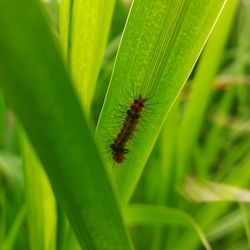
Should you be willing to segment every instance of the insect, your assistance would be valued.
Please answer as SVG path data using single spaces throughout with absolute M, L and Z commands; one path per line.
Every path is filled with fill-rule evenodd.
M 119 164 L 123 163 L 125 159 L 125 155 L 129 152 L 127 148 L 126 149 L 126 145 L 131 138 L 132 138 L 138 124 L 141 114 L 142 110 L 143 112 L 145 101 L 146 103 L 147 98 L 142 98 L 144 97 L 140 96 L 138 98 L 133 101 L 130 105 L 130 107 L 127 111 L 126 116 L 124 120 L 121 128 L 118 134 L 113 141 L 113 142 L 110 146 L 112 150 L 112 156 L 115 162 Z

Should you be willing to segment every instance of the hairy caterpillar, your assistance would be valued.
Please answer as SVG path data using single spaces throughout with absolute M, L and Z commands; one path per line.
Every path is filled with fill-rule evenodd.
M 119 164 L 123 163 L 125 156 L 129 151 L 126 147 L 126 145 L 133 135 L 135 131 L 139 121 L 142 112 L 144 108 L 144 103 L 145 103 L 147 99 L 140 96 L 132 102 L 129 109 L 128 108 L 127 113 L 122 125 L 122 126 L 118 134 L 114 139 L 113 143 L 110 146 L 112 150 L 112 156 L 115 162 Z

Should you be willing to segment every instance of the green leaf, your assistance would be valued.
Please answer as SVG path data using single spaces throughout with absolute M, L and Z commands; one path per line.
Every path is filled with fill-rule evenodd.
M 69 53 L 69 42 L 70 34 L 72 10 L 72 1 L 70 0 L 62 0 L 60 4 L 59 26 L 60 38 L 61 46 L 66 63 L 68 61 Z
M 246 235 L 248 243 L 248 247 L 250 247 L 250 232 L 249 217 L 249 213 L 247 205 L 246 205 L 242 203 L 238 204 L 240 205 L 240 209 L 242 214 L 245 230 Z
M 166 120 L 164 125 L 162 129 L 161 137 L 162 143 L 162 154 L 160 175 L 158 180 L 158 192 L 157 190 L 158 198 L 158 203 L 168 205 L 173 205 L 175 199 L 176 194 L 175 190 L 176 182 L 175 184 L 176 171 L 177 171 L 175 162 L 176 152 L 176 139 L 178 135 L 179 123 L 179 119 L 180 119 L 179 115 L 180 101 L 176 100 L 175 104 L 171 109 Z
M 123 201 L 127 202 L 131 196 L 145 165 L 164 120 L 173 103 L 190 73 L 222 9 L 225 2 L 224 0 L 177 0 L 173 1 L 157 0 L 153 1 L 135 0 L 132 7 L 117 57 L 115 67 L 102 112 L 97 127 L 96 136 L 108 161 L 112 165 L 112 154 L 110 146 L 120 131 L 131 102 L 140 96 L 147 98 L 138 129 L 133 135 L 135 139 L 126 146 L 129 150 L 124 163 L 120 166 L 114 167 L 117 171 L 117 185 Z
M 199 226 L 192 218 L 192 217 L 183 211 L 176 209 L 161 206 L 145 205 L 141 205 L 133 205 L 129 206 L 126 212 L 126 218 L 128 223 L 132 225 L 162 225 L 183 226 L 187 226 L 191 227 L 195 230 L 206 249 L 211 249 L 211 248 L 204 234 Z
M 114 193 L 107 174 L 104 168 L 81 108 L 63 64 L 59 50 L 55 44 L 55 39 L 46 23 L 38 2 L 34 0 L 1 0 L 0 5 L 0 29 L 5 31 L 0 33 L 0 74 L 5 80 L 3 84 L 6 98 L 20 120 L 47 173 L 57 200 L 66 212 L 83 249 L 98 249 L 102 250 L 119 249 L 131 249 L 127 234 L 119 211 Z
M 56 223 L 57 225 L 56 205 L 53 193 L 50 184 L 46 175 L 29 142 L 27 137 L 25 136 L 23 132 L 19 132 L 22 134 L 21 139 L 24 166 L 26 194 L 27 208 L 27 215 L 29 232 L 30 250 L 51 250 L 55 249 L 56 245 Z
M 61 34 L 64 51 L 66 54 L 67 62 L 70 66 L 70 67 L 77 91 L 80 97 L 81 102 L 85 110 L 88 112 L 89 110 L 99 72 L 102 62 L 109 31 L 115 0 L 80 0 L 76 1 L 70 0 L 63 0 L 61 8 Z
M 230 212 L 226 213 L 223 217 L 216 221 L 208 231 L 206 235 L 210 242 L 214 242 L 225 237 L 236 229 L 241 228 L 243 227 L 243 223 L 244 223 L 243 219 L 243 215 L 240 211 L 240 209 L 237 209 L 232 212 Z M 249 221 L 249 208 L 248 210 L 247 221 Z
M 22 206 L 15 219 L 6 238 L 1 244 L 1 249 L 7 250 L 11 250 L 14 249 L 15 244 L 17 236 L 19 232 L 24 221 L 27 210 L 26 205 L 25 205 L 23 206 Z
M 16 187 L 21 190 L 22 188 L 23 190 L 23 179 L 22 172 L 20 156 L 19 158 L 17 155 L 11 154 L 7 152 L 0 152 L 0 171 L 1 175 L 4 179 L 5 183 L 7 183 L 7 185 L 11 187 L 12 186 Z
M 202 161 L 198 166 L 197 172 L 200 173 L 200 176 L 205 177 L 207 176 L 209 169 L 213 163 L 218 153 L 222 148 L 223 150 L 223 143 L 222 143 L 224 136 L 224 132 L 225 134 L 224 128 L 218 125 L 219 124 L 214 124 L 209 132 L 207 136 L 206 141 L 205 147 L 202 153 Z M 235 97 L 235 93 L 234 89 L 228 89 L 230 90 L 226 90 L 221 99 L 221 100 L 217 106 L 217 109 L 216 114 L 219 116 L 224 116 L 229 113 L 230 108 L 232 108 L 233 104 L 233 98 Z
M 196 215 L 196 219 L 205 231 L 214 223 L 219 216 L 226 212 L 231 203 L 227 202 L 221 202 L 217 203 L 208 203 L 205 207 L 204 205 Z M 250 161 L 250 156 L 248 155 L 241 163 L 236 165 L 230 173 L 225 177 L 225 183 L 230 183 L 231 185 L 235 185 L 243 187 L 248 185 L 250 178 L 250 171 L 249 167 Z M 199 242 L 197 236 L 196 238 L 192 237 L 192 232 L 188 231 L 182 235 L 175 249 L 183 249 L 184 247 L 187 249 L 194 250 L 198 248 Z M 248 149 L 250 145 L 250 141 L 248 139 Z M 223 168 L 226 166 L 220 166 Z
M 178 182 L 182 181 L 185 175 L 189 171 L 188 166 L 190 166 L 190 156 L 197 140 L 202 123 L 204 114 L 212 92 L 212 86 L 217 72 L 220 65 L 222 53 L 224 49 L 231 26 L 236 8 L 239 0 L 228 0 L 228 1 L 216 26 L 206 46 L 193 81 L 191 93 L 185 110 L 183 119 L 180 128 L 178 146 Z
M 1 143 L 2 145 L 2 141 L 4 137 L 4 136 L 6 121 L 6 108 L 2 89 L 0 89 L 0 137 Z

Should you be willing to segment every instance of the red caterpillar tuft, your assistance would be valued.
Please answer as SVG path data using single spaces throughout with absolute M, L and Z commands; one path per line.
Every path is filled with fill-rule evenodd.
M 127 110 L 127 114 L 125 118 L 122 126 L 118 134 L 115 138 L 113 142 L 110 147 L 111 147 L 112 151 L 112 156 L 115 162 L 119 163 L 120 165 L 125 159 L 125 154 L 127 154 L 129 150 L 125 148 L 127 143 L 132 137 L 139 121 L 140 115 L 144 108 L 144 104 L 146 100 L 147 99 L 140 96 L 139 97 L 139 98 L 134 100 L 131 104 L 129 109 Z

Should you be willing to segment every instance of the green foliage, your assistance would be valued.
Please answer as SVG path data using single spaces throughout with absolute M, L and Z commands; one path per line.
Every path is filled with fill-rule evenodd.
M 180 128 L 178 146 L 179 144 L 178 160 L 179 174 L 178 178 L 182 179 L 181 177 L 186 175 L 185 173 L 188 169 L 190 162 L 189 156 L 193 149 L 193 146 L 197 139 L 205 111 L 208 104 L 211 93 L 211 89 L 213 84 L 213 80 L 218 70 L 221 60 L 222 54 L 227 38 L 238 2 L 238 0 L 230 0 L 227 4 L 207 44 L 196 72 L 193 81 L 191 93 L 186 108 Z M 190 143 L 185 143 L 187 141 Z
M 78 1 L 68 0 L 62 0 L 61 9 L 61 30 L 60 34 L 62 42 L 63 48 L 67 63 L 73 76 L 74 82 L 82 104 L 86 112 L 88 113 L 95 88 L 95 85 L 101 65 L 105 47 L 108 36 L 108 33 L 115 1 L 113 0 L 105 0 L 101 1 L 97 0 L 82 0 Z
M 20 119 L 49 177 L 56 196 L 62 206 L 65 210 L 73 226 L 83 248 L 92 249 L 130 249 L 128 240 L 112 188 L 98 153 L 97 149 L 86 122 L 61 59 L 59 52 L 52 35 L 48 28 L 39 6 L 36 1 L 28 0 L 25 5 L 16 0 L 11 6 L 8 1 L 1 1 L 0 6 L 1 13 L 0 22 L 1 26 L 5 27 L 5 33 L 0 36 L 0 48 L 1 60 L 0 64 L 2 76 L 4 77 L 3 86 L 11 106 Z M 20 8 L 27 11 L 20 12 Z
M 145 116 L 145 122 L 140 125 L 150 129 L 150 133 L 145 129 L 138 135 L 140 142 L 133 146 L 127 157 L 127 159 L 122 168 L 119 168 L 117 182 L 119 191 L 123 200 L 128 201 L 133 191 L 142 172 L 167 113 L 172 105 L 191 71 L 225 1 L 185 1 L 181 0 L 172 2 L 163 0 L 147 1 L 139 0 L 134 2 L 118 53 L 114 70 L 97 128 L 97 138 L 102 144 L 104 148 L 107 152 L 107 139 L 103 136 L 110 126 L 110 119 L 114 119 L 114 115 L 119 115 L 119 105 L 129 107 L 132 98 L 127 98 L 126 93 L 135 93 L 134 99 L 140 95 L 148 100 L 148 106 L 152 106 L 151 110 Z M 119 126 L 114 126 L 108 133 L 110 145 L 115 136 L 119 131 Z M 122 117 L 117 125 L 122 124 L 122 120 L 125 112 L 122 112 Z
M 249 217 L 250 142 L 249 107 L 250 103 L 249 74 L 250 67 L 249 54 L 250 6 L 247 1 L 229 0 L 139 0 L 130 1 L 120 0 L 61 0 L 0 0 L 0 7 L 0 201 L 0 250 L 27 250 L 132 249 L 173 250 L 218 249 L 241 250 L 249 248 L 250 236 Z M 117 164 L 112 158 L 111 146 L 121 129 L 131 103 L 140 96 L 147 99 L 132 137 L 125 146 L 128 151 L 122 164 Z
M 25 194 L 26 194 L 27 207 L 29 212 L 27 215 L 28 225 L 29 229 L 30 247 L 32 250 L 36 250 L 43 249 L 50 250 L 55 249 L 56 245 L 56 223 L 57 219 L 56 214 L 56 206 L 54 196 L 50 185 L 42 167 L 40 163 L 32 149 L 30 144 L 26 136 L 22 134 L 22 145 L 24 169 L 25 182 L 26 190 Z

